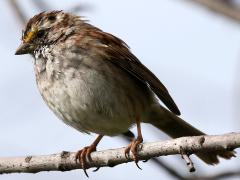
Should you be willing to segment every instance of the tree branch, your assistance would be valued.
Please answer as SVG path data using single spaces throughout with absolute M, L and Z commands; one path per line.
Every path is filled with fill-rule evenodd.
M 16 0 L 9 0 L 9 2 L 8 0 L 9 4 L 13 10 L 16 15 L 16 17 L 20 20 L 21 24 L 25 24 L 27 20 L 26 14 L 24 13 L 23 12 Z
M 198 152 L 207 151 L 211 151 L 232 150 L 236 148 L 240 147 L 240 133 L 229 133 L 229 134 L 213 136 L 203 136 L 183 137 L 171 140 L 164 141 L 158 142 L 146 143 L 142 144 L 139 150 L 139 156 L 141 160 L 145 160 L 149 159 L 153 157 L 169 155 L 178 154 L 183 150 L 189 154 Z M 18 157 L 0 158 L 0 173 L 14 173 L 18 172 L 33 173 L 44 171 L 67 171 L 75 169 L 81 169 L 80 164 L 75 162 L 75 153 L 65 152 L 65 151 L 59 154 L 46 155 L 36 156 Z M 119 164 L 126 163 L 132 161 L 132 155 L 130 155 L 130 159 L 126 159 L 124 152 L 124 148 L 118 148 L 120 149 L 115 149 L 96 152 L 91 153 L 91 161 L 87 161 L 87 168 L 96 167 L 102 167 L 107 166 L 112 167 Z
M 186 180 L 186 178 L 177 171 L 174 166 L 169 165 L 162 160 L 162 159 L 160 160 L 159 158 L 155 157 L 153 158 L 152 159 L 151 157 L 150 162 L 154 163 L 154 165 L 162 170 L 165 170 L 168 174 L 169 175 L 176 179 L 181 180 Z M 122 136 L 123 139 L 128 143 L 132 142 L 131 141 L 131 138 L 125 137 L 127 136 Z M 147 161 L 148 160 L 144 161 L 147 162 Z
M 230 19 L 235 21 L 236 22 L 240 23 L 240 11 L 239 7 L 235 6 L 232 5 L 223 1 L 217 0 L 188 0 L 188 1 L 196 3 L 205 7 L 206 7 L 214 12 L 218 13 L 225 16 L 226 17 Z
M 32 3 L 35 4 L 36 7 L 41 11 L 46 11 L 52 9 L 49 4 L 42 0 L 32 0 Z
M 231 178 L 235 177 L 239 177 L 240 175 L 240 170 L 234 170 L 236 171 L 230 170 L 226 172 L 221 172 L 213 175 L 205 176 L 207 175 L 203 176 L 197 176 L 187 177 L 183 180 L 217 180 Z

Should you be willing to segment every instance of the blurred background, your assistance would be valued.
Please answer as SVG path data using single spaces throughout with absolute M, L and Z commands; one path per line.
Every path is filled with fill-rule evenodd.
M 54 0 L 50 1 L 36 0 L 1 0 L 0 5 L 0 52 L 1 56 L 0 75 L 0 156 L 16 156 L 50 154 L 64 151 L 76 151 L 89 144 L 95 139 L 95 135 L 84 135 L 67 126 L 57 119 L 44 103 L 37 89 L 33 69 L 33 59 L 29 56 L 14 56 L 15 51 L 19 44 L 24 27 L 23 21 L 44 10 L 66 10 L 86 17 L 94 25 L 123 39 L 130 46 L 133 53 L 151 70 L 155 73 L 166 86 L 180 109 L 185 120 L 208 134 L 222 134 L 230 132 L 239 131 L 240 127 L 239 119 L 240 97 L 240 83 L 239 79 L 240 71 L 240 18 L 239 1 L 221 0 L 130 0 L 113 1 L 109 0 Z M 195 173 L 189 173 L 184 161 L 178 156 L 168 156 L 144 163 L 139 163 L 143 170 L 138 170 L 134 163 L 123 164 L 112 168 L 102 168 L 98 171 L 93 173 L 88 170 L 91 180 L 98 180 L 113 179 L 118 180 L 134 178 L 139 180 L 152 179 L 170 179 L 203 178 L 229 173 L 228 179 L 240 179 L 239 157 L 228 161 L 222 159 L 221 164 L 211 167 L 206 165 L 196 158 L 191 156 L 197 170 Z M 74 180 L 87 179 L 81 169 L 67 172 L 43 172 L 35 174 L 15 174 L 1 175 L 0 180 L 24 180 L 57 179 L 61 180 L 68 179 Z M 145 142 L 164 140 L 169 138 L 151 126 L 143 125 L 143 134 Z M 113 138 L 105 137 L 98 147 L 99 150 L 122 147 L 128 144 L 125 140 L 118 137 Z M 135 127 L 132 132 L 136 132 Z

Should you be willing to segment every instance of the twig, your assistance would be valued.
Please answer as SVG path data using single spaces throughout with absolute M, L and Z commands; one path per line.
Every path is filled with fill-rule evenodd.
M 68 11 L 74 13 L 78 13 L 80 12 L 92 10 L 92 6 L 86 3 L 83 4 L 82 2 L 81 4 L 77 4 L 70 8 Z M 36 7 L 41 11 L 47 11 L 52 9 L 50 5 L 44 1 L 42 0 L 32 0 L 33 4 L 35 4 Z
M 41 11 L 46 11 L 51 9 L 48 3 L 47 3 L 42 0 L 32 0 L 32 3 L 35 4 L 36 7 Z
M 195 168 L 192 161 L 189 156 L 190 155 L 184 154 L 183 153 L 181 157 L 183 157 L 181 158 L 185 160 L 187 165 L 189 168 L 189 172 L 194 172 L 195 170 Z
M 233 149 L 240 147 L 240 133 L 231 133 L 229 134 L 213 136 L 201 136 L 185 137 L 159 142 L 148 143 L 142 144 L 142 148 L 139 152 L 139 156 L 140 160 L 149 159 L 153 157 L 168 155 L 179 154 L 181 147 L 186 153 L 190 154 L 198 152 L 209 151 L 219 151 Z M 67 171 L 75 169 L 81 169 L 80 165 L 75 163 L 75 153 L 65 152 L 59 154 L 36 156 L 19 157 L 1 158 L 0 161 L 0 173 L 14 173 L 19 172 L 34 173 L 42 171 Z M 92 153 L 91 156 L 92 161 L 87 161 L 87 168 L 96 167 L 103 167 L 107 166 L 112 167 L 119 164 L 126 163 L 132 161 L 132 155 L 130 155 L 130 159 L 125 158 L 124 148 L 118 148 L 120 149 L 115 149 L 96 152 Z
M 186 180 L 186 177 L 185 177 L 178 172 L 171 166 L 167 165 L 166 163 L 159 159 L 155 158 L 151 159 L 152 163 L 153 162 L 158 166 L 162 168 L 170 175 L 176 179 L 181 180 Z
M 238 7 L 230 5 L 229 4 L 222 1 L 216 0 L 188 0 L 189 2 L 193 2 L 198 3 L 198 4 L 203 6 L 206 7 L 214 12 L 218 13 L 227 17 L 239 23 L 240 23 L 240 12 Z
M 237 171 L 232 171 L 222 172 L 214 175 L 204 176 L 194 176 L 187 178 L 184 179 L 186 180 L 219 180 L 224 178 L 224 179 L 228 178 L 239 177 L 240 175 L 240 170 L 235 170 Z
M 93 9 L 92 5 L 86 4 L 87 3 L 83 4 L 79 4 L 75 5 L 68 10 L 69 12 L 76 13 L 87 11 L 91 11 Z
M 17 18 L 19 18 L 19 19 L 23 25 L 24 24 L 25 24 L 27 20 L 27 17 L 26 16 L 21 9 L 18 4 L 16 0 L 10 0 L 8 1 L 13 10 L 16 14 Z
M 189 169 L 189 172 L 194 172 L 195 170 L 195 168 L 192 161 L 189 156 L 191 155 L 189 154 L 188 154 L 184 151 L 182 147 L 180 147 L 180 152 L 178 153 L 180 153 L 183 160 L 185 160 L 186 163 Z
M 158 167 L 164 170 L 170 175 L 175 178 L 179 180 L 185 180 L 186 178 L 180 174 L 180 173 L 171 166 L 166 164 L 165 162 L 161 160 L 156 157 L 154 157 L 149 160 L 152 162 Z M 122 136 L 123 139 L 127 142 L 131 142 L 131 139 L 133 138 L 128 138 L 128 136 Z M 148 162 L 148 159 L 144 161 L 144 162 Z

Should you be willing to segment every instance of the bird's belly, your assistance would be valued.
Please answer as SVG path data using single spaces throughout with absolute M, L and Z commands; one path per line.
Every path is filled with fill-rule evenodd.
M 93 132 L 98 134 L 109 135 L 111 136 L 126 132 L 135 121 L 137 116 L 141 116 L 142 114 L 148 106 L 152 95 L 148 88 L 134 79 L 129 79 L 128 75 L 120 72 L 123 70 L 116 69 L 118 76 L 114 75 L 107 69 L 107 73 L 101 73 L 97 70 L 89 70 L 78 71 L 79 73 L 74 75 L 71 79 L 69 75 L 65 74 L 66 77 L 59 79 L 47 87 L 43 88 L 45 86 L 40 85 L 41 81 L 39 81 L 38 86 L 45 101 L 55 114 L 67 124 L 82 132 L 87 132 L 85 133 Z M 46 81 L 41 83 L 47 84 Z

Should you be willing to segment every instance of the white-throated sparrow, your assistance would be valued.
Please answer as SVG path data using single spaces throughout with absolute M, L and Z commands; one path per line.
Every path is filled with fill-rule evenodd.
M 143 141 L 141 131 L 140 122 L 150 123 L 174 138 L 184 136 L 202 135 L 203 133 L 190 125 L 177 116 L 180 112 L 167 90 L 157 77 L 136 58 L 131 52 L 128 47 L 122 40 L 91 25 L 80 17 L 60 11 L 53 11 L 51 12 L 43 12 L 30 19 L 25 29 L 22 39 L 22 43 L 16 52 L 17 55 L 22 54 L 31 54 L 35 57 L 34 66 L 38 88 L 45 102 L 56 115 L 67 124 L 82 132 L 87 133 L 93 132 L 99 135 L 93 144 L 84 148 L 77 153 L 76 157 L 81 163 L 83 169 L 85 169 L 86 159 L 89 158 L 91 152 L 95 151 L 98 143 L 104 135 L 113 136 L 127 132 L 133 124 L 137 124 L 138 136 L 126 149 L 125 154 L 133 153 L 135 162 L 138 163 L 137 148 L 138 144 Z M 229 159 L 235 155 L 232 151 L 220 151 L 222 152 L 204 153 L 197 153 L 198 157 L 208 164 L 218 164 L 218 156 Z M 160 105 L 157 97 L 164 103 L 169 110 Z

